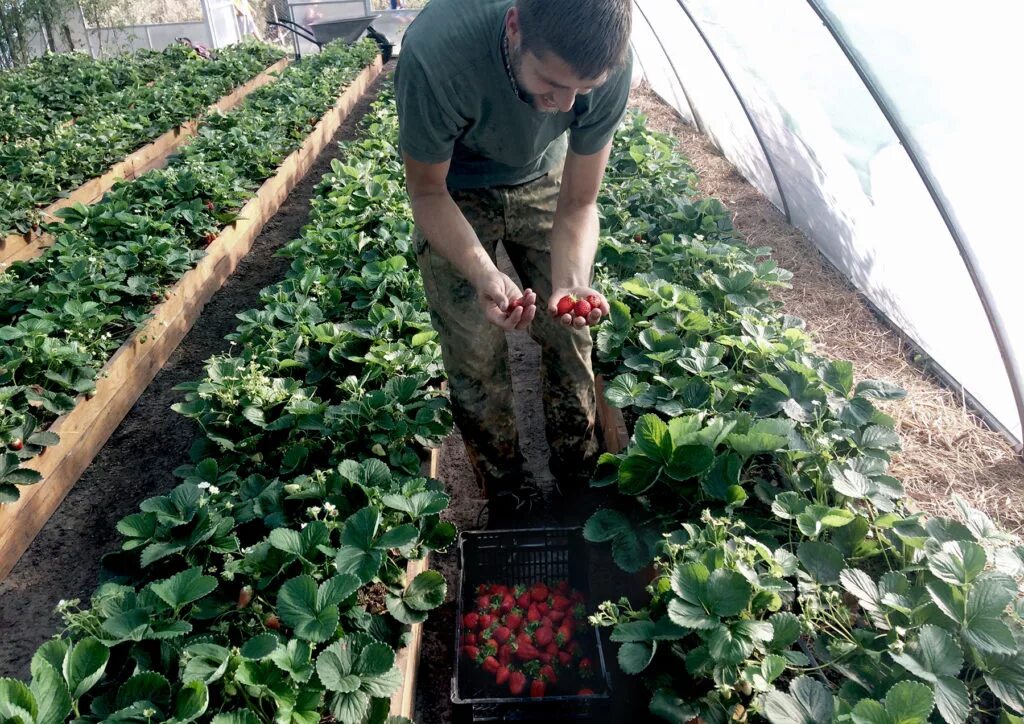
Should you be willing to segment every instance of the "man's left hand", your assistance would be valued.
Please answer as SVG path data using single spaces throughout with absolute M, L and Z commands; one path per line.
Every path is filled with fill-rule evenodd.
M 592 326 L 598 323 L 602 317 L 610 315 L 610 309 L 607 301 L 603 295 L 590 287 L 572 287 L 554 289 L 548 300 L 548 311 L 551 316 L 557 318 L 563 325 L 581 328 L 585 326 Z M 590 297 L 595 297 L 600 301 L 599 305 L 593 305 L 589 313 L 583 317 L 568 313 L 558 315 L 558 303 L 564 296 L 571 296 L 578 300 L 586 300 Z

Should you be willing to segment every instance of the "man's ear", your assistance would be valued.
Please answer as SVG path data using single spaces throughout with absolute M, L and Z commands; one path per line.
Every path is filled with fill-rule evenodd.
M 506 33 L 510 42 L 514 45 L 519 41 L 521 31 L 518 16 L 518 9 L 514 4 L 507 13 L 505 21 L 506 25 Z

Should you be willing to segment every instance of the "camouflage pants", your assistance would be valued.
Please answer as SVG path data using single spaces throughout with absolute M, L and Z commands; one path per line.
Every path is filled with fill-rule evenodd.
M 538 294 L 538 312 L 528 331 L 541 348 L 541 374 L 547 438 L 551 451 L 551 472 L 568 488 L 590 478 L 598 450 L 595 429 L 596 404 L 591 359 L 592 342 L 590 330 L 564 327 L 546 313 L 546 302 L 551 292 L 550 234 L 560 185 L 560 171 L 520 186 L 456 191 L 451 194 L 493 261 L 499 240 L 503 245 L 524 287 L 532 289 Z M 474 288 L 449 261 L 431 250 L 428 240 L 417 231 L 414 240 L 433 325 L 439 334 L 455 420 L 460 429 L 479 485 L 490 496 L 523 480 L 524 465 L 516 422 L 505 332 L 486 321 Z

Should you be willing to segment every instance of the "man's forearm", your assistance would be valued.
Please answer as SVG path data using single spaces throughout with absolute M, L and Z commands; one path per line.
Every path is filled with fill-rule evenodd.
M 596 203 L 574 205 L 559 205 L 554 218 L 551 241 L 552 279 L 554 289 L 590 286 L 593 265 L 597 249 L 599 233 L 599 220 Z
M 412 196 L 411 202 L 415 223 L 426 238 L 430 241 L 431 249 L 453 264 L 467 280 L 476 287 L 481 279 L 494 273 L 497 269 L 479 241 L 475 232 L 447 191 L 439 191 Z

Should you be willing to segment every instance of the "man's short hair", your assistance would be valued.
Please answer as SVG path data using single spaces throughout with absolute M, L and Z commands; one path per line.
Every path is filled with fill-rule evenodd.
M 627 55 L 631 30 L 632 0 L 517 0 L 517 4 L 523 48 L 538 56 L 551 52 L 566 62 L 583 78 L 594 78 L 623 64 Z

